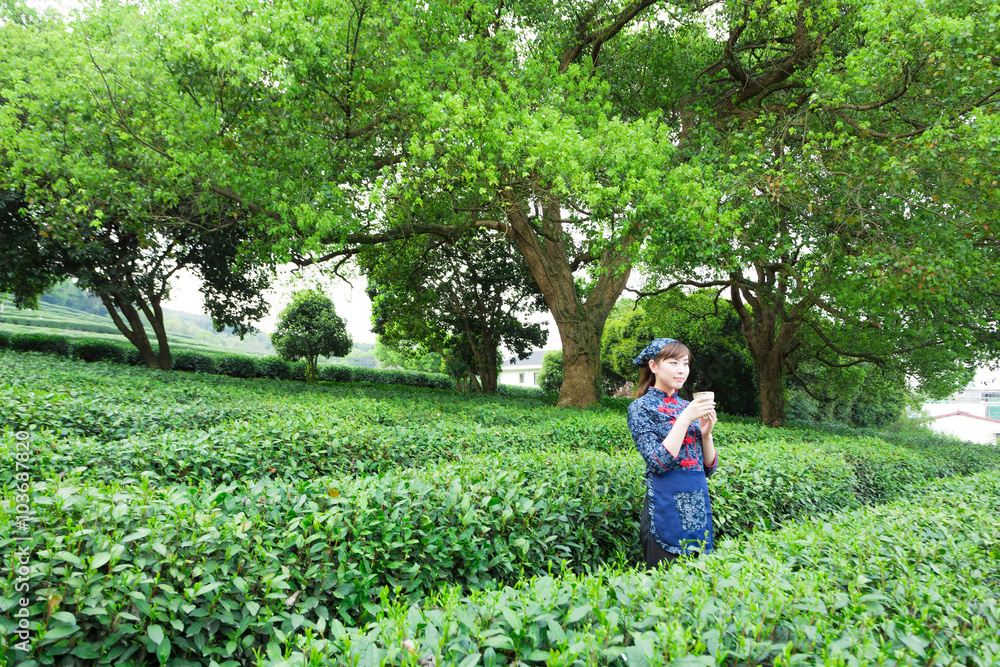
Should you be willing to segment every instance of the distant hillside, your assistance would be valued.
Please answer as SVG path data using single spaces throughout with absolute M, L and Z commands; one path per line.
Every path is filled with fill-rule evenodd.
M 123 338 L 100 299 L 87 294 L 70 281 L 66 281 L 39 298 L 39 308 L 35 310 L 20 310 L 13 307 L 12 299 L 0 293 L 0 323 L 68 332 L 75 331 L 109 335 Z M 195 314 L 164 308 L 164 324 L 171 344 L 189 348 L 262 355 L 274 354 L 269 333 L 258 333 L 240 340 L 229 328 L 221 332 L 215 331 L 210 317 L 206 314 Z M 331 363 L 378 368 L 378 363 L 373 354 L 374 344 L 356 343 L 350 355 L 342 359 L 332 359 Z M 146 329 L 149 337 L 155 337 L 147 320 Z

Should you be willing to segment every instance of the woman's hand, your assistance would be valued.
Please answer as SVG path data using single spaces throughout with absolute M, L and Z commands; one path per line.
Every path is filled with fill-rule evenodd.
M 712 425 L 715 420 L 715 409 L 716 403 L 708 398 L 703 398 L 689 403 L 685 408 L 678 416 L 678 420 L 689 424 L 694 422 L 707 415 L 712 414 Z M 704 427 L 701 423 L 700 426 L 704 434 Z M 711 433 L 711 427 L 710 425 L 707 432 Z
M 712 409 L 701 417 L 699 423 L 699 428 L 701 432 L 703 440 L 707 439 L 711 434 L 717 419 L 717 413 L 712 402 Z

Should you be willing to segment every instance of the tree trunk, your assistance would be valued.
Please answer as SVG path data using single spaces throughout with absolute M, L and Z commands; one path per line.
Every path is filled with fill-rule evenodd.
M 492 394 L 497 394 L 497 378 L 498 372 L 496 360 L 497 356 L 497 345 L 492 345 L 482 344 L 482 358 L 479 363 L 480 367 L 480 380 L 483 393 Z
M 558 201 L 547 201 L 540 229 L 526 216 L 524 204 L 508 189 L 501 194 L 507 205 L 508 233 L 521 251 L 559 330 L 564 362 L 564 375 L 557 406 L 586 407 L 600 403 L 600 347 L 604 324 L 627 282 L 631 263 L 626 254 L 615 250 L 630 247 L 632 239 L 627 237 L 598 256 L 600 271 L 585 302 L 578 292 L 569 254 L 568 236 L 563 229 L 560 209 Z
M 754 293 L 750 283 L 737 274 L 732 274 L 731 302 L 740 319 L 745 339 L 756 366 L 761 406 L 761 420 L 764 425 L 772 427 L 785 426 L 785 389 L 784 382 L 786 362 L 797 346 L 794 335 L 801 325 L 800 313 L 804 304 L 800 304 L 792 309 L 790 317 L 785 311 L 781 303 L 772 299 L 773 294 L 766 297 Z M 743 302 L 744 297 L 750 305 L 750 310 Z M 779 286 L 778 292 L 783 293 L 783 286 Z
M 772 353 L 767 355 L 756 363 L 758 372 L 760 401 L 761 405 L 761 420 L 764 425 L 772 427 L 780 427 L 785 425 L 784 366 L 785 361 L 780 354 Z
M 164 320 L 159 298 L 151 298 L 149 307 L 143 303 L 139 304 L 153 329 L 157 339 L 159 356 L 159 368 L 163 370 L 170 370 L 172 367 L 172 356 L 166 334 Z
M 104 304 L 117 328 L 136 348 L 145 364 L 152 369 L 160 369 L 160 360 L 154 352 L 139 315 L 134 306 L 122 298 L 104 293 L 97 293 Z M 128 323 L 122 320 L 122 315 L 124 315 Z

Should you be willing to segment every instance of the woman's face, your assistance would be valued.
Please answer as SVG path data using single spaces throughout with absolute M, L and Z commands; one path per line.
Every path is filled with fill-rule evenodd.
M 648 364 L 656 379 L 654 386 L 659 389 L 668 393 L 673 393 L 681 388 L 689 375 L 690 369 L 688 356 L 681 358 L 667 358 L 660 361 L 652 360 Z

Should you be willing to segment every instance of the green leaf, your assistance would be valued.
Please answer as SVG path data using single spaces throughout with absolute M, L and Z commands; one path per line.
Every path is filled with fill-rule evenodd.
M 158 646 L 163 642 L 165 637 L 163 629 L 158 624 L 151 624 L 147 630 L 147 634 L 153 643 Z
M 508 607 L 501 605 L 500 610 L 504 618 L 511 627 L 514 633 L 519 635 L 522 630 L 522 622 L 519 616 L 512 610 Z

